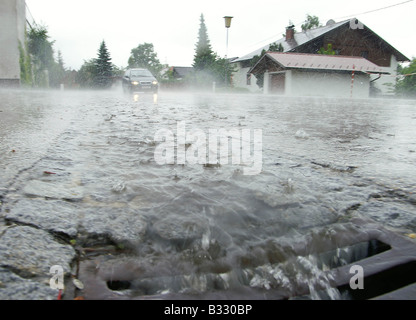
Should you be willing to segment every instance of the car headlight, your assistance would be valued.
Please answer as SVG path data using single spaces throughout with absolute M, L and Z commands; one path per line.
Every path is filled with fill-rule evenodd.
M 152 82 L 153 85 L 157 85 L 158 84 L 158 80 L 157 82 L 156 80 Z
M 139 85 L 139 82 L 135 81 L 131 82 L 133 85 Z

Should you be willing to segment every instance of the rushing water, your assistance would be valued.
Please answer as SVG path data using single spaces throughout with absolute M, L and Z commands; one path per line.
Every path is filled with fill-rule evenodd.
M 113 266 L 122 261 L 124 267 L 117 271 L 117 280 L 123 280 L 121 274 L 133 273 L 135 277 L 129 282 L 127 294 L 134 296 L 173 293 L 207 292 L 213 289 L 243 292 L 245 288 L 279 289 L 290 292 L 297 286 L 309 286 L 312 297 L 319 298 L 316 288 L 327 289 L 329 298 L 340 299 L 339 293 L 328 288 L 331 281 L 317 266 L 316 256 L 293 256 L 293 243 L 304 241 L 318 247 L 321 233 L 313 231 L 315 227 L 324 227 L 324 237 L 331 237 L 331 226 L 353 211 L 393 227 L 416 231 L 415 200 L 416 182 L 416 102 L 401 100 L 343 100 L 250 95 L 221 95 L 189 93 L 159 93 L 157 104 L 152 95 L 129 96 L 118 92 L 39 92 L 9 91 L 0 93 L 0 193 L 3 209 L 13 212 L 13 207 L 29 198 L 59 200 L 71 206 L 71 218 L 77 221 L 78 242 L 86 246 L 99 246 L 99 233 L 110 235 L 111 242 L 129 250 L 116 255 L 100 254 L 94 263 Z M 210 129 L 262 130 L 262 172 L 254 175 L 244 175 L 245 164 L 231 163 L 221 165 L 185 164 L 160 164 L 155 161 L 155 151 L 162 141 L 155 141 L 156 133 L 163 128 L 177 135 L 178 123 L 185 124 L 187 130 L 198 129 L 208 134 Z M 186 141 L 185 146 L 175 146 L 189 148 L 192 144 Z

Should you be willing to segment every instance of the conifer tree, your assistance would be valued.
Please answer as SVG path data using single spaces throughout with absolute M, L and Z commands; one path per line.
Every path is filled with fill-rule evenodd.
M 200 15 L 200 26 L 198 36 L 198 41 L 196 46 L 193 66 L 194 70 L 189 78 L 193 86 L 204 88 L 211 88 L 214 81 L 218 87 L 223 86 L 229 86 L 231 83 L 232 73 L 236 71 L 230 64 L 229 59 L 220 58 L 217 54 L 213 52 L 208 35 L 207 28 L 205 24 L 205 20 L 203 14 Z
M 95 61 L 95 85 L 96 87 L 105 89 L 111 87 L 112 82 L 113 70 L 113 66 L 111 60 L 110 54 L 104 40 L 100 46 L 98 53 L 98 57 Z
M 193 66 L 196 71 L 206 70 L 212 67 L 216 59 L 216 55 L 213 53 L 212 49 L 208 35 L 207 28 L 205 24 L 205 20 L 203 14 L 201 14 L 200 19 L 200 25 L 198 41 L 196 47 L 196 53 L 194 57 L 194 61 Z

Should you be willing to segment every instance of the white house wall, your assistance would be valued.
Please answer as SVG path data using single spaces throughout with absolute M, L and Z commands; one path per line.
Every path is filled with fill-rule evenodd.
M 251 85 L 247 85 L 247 75 L 250 68 L 243 68 L 241 67 L 241 63 L 235 63 L 237 70 L 233 75 L 233 83 L 234 87 L 239 88 L 243 88 L 247 89 L 251 92 L 258 93 L 256 92 L 261 92 L 261 90 L 257 85 L 257 80 L 255 76 L 251 74 Z
M 381 75 L 381 78 L 377 80 L 376 81 L 375 79 L 379 77 L 379 75 L 371 75 L 371 80 L 374 80 L 374 84 L 373 82 L 375 88 L 380 90 L 381 95 L 394 95 L 395 93 L 394 89 L 396 84 L 397 76 L 398 61 L 394 55 L 393 56 L 392 54 L 391 59 L 390 67 L 379 67 L 381 68 L 385 71 L 391 74 L 387 75 Z
M 351 97 L 351 90 L 352 78 L 350 74 L 314 72 L 306 72 L 293 70 L 287 72 L 286 81 L 286 87 L 285 94 L 291 96 L 311 96 L 334 97 L 343 97 L 347 98 Z M 354 80 L 353 93 L 352 98 L 368 98 L 370 91 L 369 75 L 356 74 Z
M 390 67 L 379 67 L 391 75 L 382 75 L 380 79 L 376 80 L 379 76 L 378 74 L 371 75 L 370 80 L 375 80 L 373 83 L 374 87 L 380 90 L 380 95 L 394 95 L 394 90 L 397 78 L 397 73 L 398 61 L 394 55 L 392 55 Z M 247 85 L 247 74 L 250 68 L 242 68 L 240 63 L 235 63 L 237 70 L 233 75 L 233 82 L 235 87 L 248 89 L 251 92 L 260 92 L 261 90 L 256 83 L 257 80 L 253 74 L 251 80 L 251 85 Z M 356 75 L 356 79 L 363 78 L 363 84 L 358 83 L 358 90 L 363 91 L 360 95 L 367 96 L 367 85 L 369 86 L 368 80 L 365 78 L 369 78 L 364 75 Z M 286 95 L 292 95 L 291 87 L 286 88 Z M 335 83 L 339 83 L 341 81 L 339 79 L 335 79 Z M 292 83 L 286 79 L 286 85 Z M 348 97 L 350 96 L 350 92 L 348 92 Z M 346 79 L 347 82 L 351 80 Z M 330 84 L 335 85 L 334 82 Z M 335 78 L 337 78 L 341 75 L 339 75 Z M 287 77 L 289 74 L 287 72 Z M 345 87 L 345 83 L 343 86 Z
M 20 55 L 19 48 L 19 42 L 24 45 L 26 17 L 25 16 L 25 0 L 0 0 L 0 79 L 0 84 L 15 84 L 20 82 L 20 68 L 19 59 Z

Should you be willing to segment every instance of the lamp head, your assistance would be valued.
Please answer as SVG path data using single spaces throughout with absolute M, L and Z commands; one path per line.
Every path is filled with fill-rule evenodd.
M 225 16 L 224 18 L 225 20 L 225 24 L 226 28 L 230 28 L 231 26 L 231 22 L 233 18 L 234 17 L 229 16 Z

